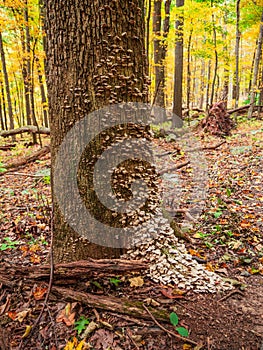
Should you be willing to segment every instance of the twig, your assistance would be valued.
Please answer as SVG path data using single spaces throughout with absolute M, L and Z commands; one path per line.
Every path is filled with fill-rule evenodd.
M 54 226 L 54 207 L 52 204 L 51 221 L 51 234 L 50 253 L 50 276 L 48 288 L 44 302 L 42 308 L 38 317 L 32 327 L 30 331 L 29 335 L 32 336 L 34 331 L 35 331 L 40 321 L 47 304 L 50 294 L 52 286 L 53 281 L 54 269 L 53 250 L 53 246 Z M 23 339 L 22 339 L 19 346 L 19 350 L 22 350 L 27 344 L 30 338 L 29 336 L 24 343 Z
M 244 293 L 239 290 L 235 289 L 236 290 L 233 290 L 230 292 L 225 296 L 218 300 L 218 302 L 221 302 L 227 299 L 231 296 L 236 293 L 239 294 L 244 297 L 245 296 Z
M 19 176 L 23 176 L 36 178 L 40 178 L 46 176 L 44 175 L 30 174 L 17 172 L 13 172 L 11 173 L 7 173 L 4 175 L 8 176 L 12 175 Z
M 162 175 L 169 172 L 180 169 L 188 165 L 189 163 L 190 165 L 190 161 L 186 161 L 186 162 L 179 164 L 173 167 L 164 169 L 159 171 L 159 175 Z
M 147 307 L 146 307 L 144 303 L 143 306 L 146 311 L 152 319 L 157 326 L 168 334 L 172 335 L 173 336 L 178 339 L 188 343 L 196 346 L 199 344 L 190 339 L 188 339 L 177 334 L 169 330 L 164 327 L 156 320 Z
M 136 349 L 137 350 L 139 350 L 139 348 L 137 344 L 135 342 L 132 337 L 132 334 L 129 333 L 132 332 L 128 329 L 127 328 L 126 332 L 129 338 L 132 342 Z

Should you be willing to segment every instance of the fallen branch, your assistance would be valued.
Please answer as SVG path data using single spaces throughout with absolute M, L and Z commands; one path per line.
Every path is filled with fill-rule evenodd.
M 239 294 L 244 297 L 245 296 L 244 293 L 239 290 L 235 289 L 236 290 L 233 290 L 229 293 L 217 301 L 220 302 L 221 302 L 227 299 L 234 294 Z
M 29 125 L 30 126 L 25 126 L 20 128 L 9 130 L 0 131 L 0 136 L 5 137 L 25 133 L 25 132 L 30 133 L 34 133 L 50 135 L 50 129 L 48 128 L 42 127 L 38 129 L 37 126 Z
M 14 163 L 9 164 L 5 164 L 4 163 L 3 168 L 8 169 L 5 171 L 0 173 L 0 176 L 4 175 L 6 173 L 11 171 L 15 171 L 16 169 L 29 163 L 37 160 L 50 152 L 50 146 L 46 146 L 37 151 L 33 154 L 18 161 Z
M 164 169 L 159 171 L 159 175 L 164 175 L 162 174 L 168 173 L 172 171 L 180 169 L 188 165 L 189 163 L 190 165 L 190 161 L 186 161 L 186 162 L 179 164 L 173 167 Z

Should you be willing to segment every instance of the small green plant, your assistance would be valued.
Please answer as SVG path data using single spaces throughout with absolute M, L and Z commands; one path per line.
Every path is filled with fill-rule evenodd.
M 120 282 L 122 281 L 117 278 L 110 278 L 110 283 L 112 284 L 116 287 L 118 287 Z
M 223 213 L 219 208 L 214 214 L 215 219 L 216 218 L 219 218 Z
M 179 322 L 179 319 L 177 314 L 173 312 L 170 315 L 170 321 L 171 323 L 176 329 L 179 334 L 184 337 L 188 337 L 189 335 L 189 334 L 188 330 L 184 327 L 176 327 L 177 326 Z
M 18 244 L 20 244 L 20 242 L 18 241 L 12 241 L 9 237 L 5 237 L 5 239 L 4 237 L 5 243 L 2 243 L 0 246 L 0 250 L 3 251 L 9 249 L 15 249 Z
M 0 173 L 3 172 L 7 171 L 6 170 L 6 168 L 5 168 L 3 163 L 1 161 L 0 164 Z
M 84 329 L 85 331 L 86 326 L 90 323 L 89 319 L 85 318 L 84 316 L 80 316 L 79 320 L 77 321 L 75 321 L 74 325 L 75 325 L 74 329 L 77 330 L 79 336 L 81 334 Z
M 43 181 L 46 185 L 50 185 L 51 181 L 51 179 L 50 175 L 47 175 L 43 177 Z

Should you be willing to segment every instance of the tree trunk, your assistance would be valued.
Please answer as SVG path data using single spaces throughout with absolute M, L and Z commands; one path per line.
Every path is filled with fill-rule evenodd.
M 215 63 L 213 80 L 211 88 L 210 106 L 214 105 L 213 104 L 215 91 L 216 80 L 217 78 L 218 62 L 218 58 L 217 45 L 217 40 L 215 22 L 215 18 L 214 14 L 212 14 L 212 18 L 213 34 L 214 49 L 215 59 Z
M 224 30 L 222 34 L 222 38 L 225 44 L 224 43 L 223 51 L 224 57 L 223 55 L 224 65 L 223 85 L 221 100 L 225 101 L 225 108 L 227 109 L 228 102 L 229 88 L 229 62 L 230 60 L 229 55 L 229 51 L 227 43 L 227 11 L 225 11 L 224 14 Z
M 7 124 L 6 109 L 5 105 L 5 101 L 4 90 L 3 83 L 2 79 L 3 79 L 2 75 L 2 71 L 0 70 L 1 75 L 0 76 L 0 105 L 1 109 L 2 123 L 1 121 L 2 130 L 6 130 L 8 129 Z
M 253 113 L 254 105 L 255 107 L 256 92 L 258 76 L 260 60 L 262 55 L 262 51 L 263 31 L 263 10 L 261 16 L 261 21 L 260 26 L 258 40 L 257 49 L 255 59 L 253 75 L 252 84 L 252 88 L 250 101 L 251 105 L 248 112 L 248 118 L 251 118 Z
M 176 29 L 176 34 L 175 57 L 175 64 L 174 83 L 174 87 L 173 108 L 173 114 L 177 115 L 178 117 L 182 118 L 182 92 L 183 70 L 183 21 L 184 23 L 183 15 L 180 15 L 176 21 L 175 27 Z M 184 0 L 176 0 L 176 4 L 177 8 L 184 6 Z M 174 126 L 175 120 L 173 120 L 173 128 Z
M 192 39 L 193 27 L 191 27 L 189 36 L 188 40 L 187 51 L 187 90 L 187 101 L 186 105 L 187 111 L 187 115 L 189 116 L 190 103 L 191 95 L 191 55 L 191 41 Z
M 199 108 L 202 109 L 203 109 L 204 101 L 205 85 L 205 80 L 204 80 L 206 68 L 205 70 L 205 61 L 206 60 L 202 59 L 201 68 L 201 74 L 200 81 L 201 79 L 200 86 L 200 99 Z
M 48 117 L 47 104 L 47 100 L 44 85 L 43 80 L 43 76 L 41 71 L 40 62 L 39 64 L 39 59 L 37 59 L 37 63 L 38 77 L 40 90 L 41 96 L 42 107 L 44 124 L 45 127 L 49 127 Z
M 241 35 L 239 27 L 240 19 L 240 1 L 242 0 L 237 0 L 236 5 L 236 36 L 235 55 L 236 62 L 235 73 L 234 95 L 235 101 L 235 108 L 237 108 L 239 103 L 239 89 L 240 91 L 239 82 L 239 61 L 240 41 L 240 37 Z
M 210 107 L 209 98 L 210 91 L 210 87 L 211 71 L 211 60 L 209 60 L 208 65 L 207 79 L 206 94 L 206 111 L 208 111 Z
M 97 245 L 77 234 L 65 220 L 59 207 L 58 201 L 54 194 L 54 175 L 56 158 L 59 147 L 67 133 L 77 121 L 81 120 L 92 112 L 114 103 L 131 101 L 148 102 L 148 83 L 144 36 L 145 29 L 143 11 L 145 1 L 131 0 L 116 1 L 102 0 L 66 0 L 62 2 L 58 0 L 46 0 L 47 64 L 47 80 L 51 134 L 52 180 L 54 215 L 54 243 L 55 261 L 70 261 L 84 259 L 88 257 L 99 258 L 107 257 L 111 258 L 120 256 L 121 249 L 108 246 Z M 90 168 L 90 162 L 94 162 L 92 154 L 100 147 L 103 135 L 98 139 L 96 134 L 94 143 L 87 146 L 88 150 L 81 159 L 78 171 L 78 187 L 87 210 L 93 210 L 93 198 L 87 190 L 85 177 Z M 72 196 L 72 188 L 62 188 L 68 201 Z M 85 227 L 88 233 L 93 234 L 93 227 Z M 77 216 L 74 220 L 82 220 Z M 102 215 L 99 209 L 97 214 Z M 80 136 L 83 131 L 79 130 Z
M 150 38 L 150 24 L 152 8 L 152 0 L 148 0 L 148 11 L 146 21 L 146 50 L 147 64 L 149 67 L 149 56 Z
M 154 44 L 153 42 L 154 50 L 154 63 L 155 79 L 155 83 L 154 104 L 159 106 L 164 107 L 164 82 L 162 78 L 164 76 L 163 72 L 164 70 L 162 54 L 161 29 L 161 14 L 162 0 L 154 0 L 153 22 L 153 26 Z
M 0 31 L 0 51 L 2 67 L 5 85 L 6 94 L 8 110 L 9 121 L 10 129 L 14 129 L 14 119 L 13 115 L 11 98 L 9 82 L 8 74 L 6 65 L 5 54 L 3 46 L 2 34 Z M 15 136 L 14 137 L 13 135 L 12 140 L 15 141 Z

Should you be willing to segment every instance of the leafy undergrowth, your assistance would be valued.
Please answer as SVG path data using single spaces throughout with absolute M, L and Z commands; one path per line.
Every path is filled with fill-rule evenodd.
M 188 227 L 188 232 L 194 243 L 186 243 L 189 252 L 208 269 L 214 271 L 231 280 L 236 289 L 228 295 L 198 295 L 180 290 L 175 286 L 167 286 L 157 285 L 138 273 L 115 276 L 103 277 L 103 272 L 92 279 L 83 281 L 78 286 L 79 290 L 97 295 L 110 295 L 141 301 L 149 308 L 164 310 L 170 315 L 165 322 L 160 322 L 167 332 L 162 329 L 150 318 L 146 320 L 113 312 L 90 308 L 80 302 L 74 303 L 59 302 L 52 300 L 52 294 L 38 327 L 31 333 L 30 332 L 41 310 L 47 290 L 47 283 L 36 282 L 32 288 L 21 282 L 14 287 L 3 285 L 0 297 L 0 348 L 5 338 L 10 349 L 45 349 L 56 350 L 60 349 L 73 350 L 93 349 L 97 350 L 146 349 L 215 349 L 220 350 L 259 349 L 263 341 L 263 322 L 261 309 L 263 291 L 262 190 L 263 124 L 260 120 L 247 123 L 243 123 L 226 139 L 226 143 L 214 150 L 203 150 L 208 167 L 209 181 L 205 184 L 207 194 L 201 214 L 197 221 Z M 14 172 L 0 176 L 1 189 L 0 240 L 1 264 L 26 265 L 40 265 L 47 261 L 50 241 L 50 179 L 48 170 L 50 166 L 50 159 L 48 154 L 40 160 Z M 163 152 L 169 151 L 176 152 L 176 156 L 170 157 L 171 165 L 187 161 L 187 154 L 183 154 L 174 141 L 161 139 L 156 141 Z M 187 189 L 191 188 L 193 172 L 190 164 L 177 171 L 180 181 L 180 185 Z M 11 151 L 0 151 L 0 162 L 4 164 L 25 155 L 21 146 Z M 196 134 L 203 147 L 220 142 L 218 139 Z M 189 210 L 192 204 L 186 191 L 182 191 L 180 207 Z M 173 336 L 169 332 L 186 336 L 204 346 L 194 346 Z M 183 214 L 178 212 L 175 218 L 179 221 L 183 221 Z M 24 148 L 28 156 L 34 147 Z

